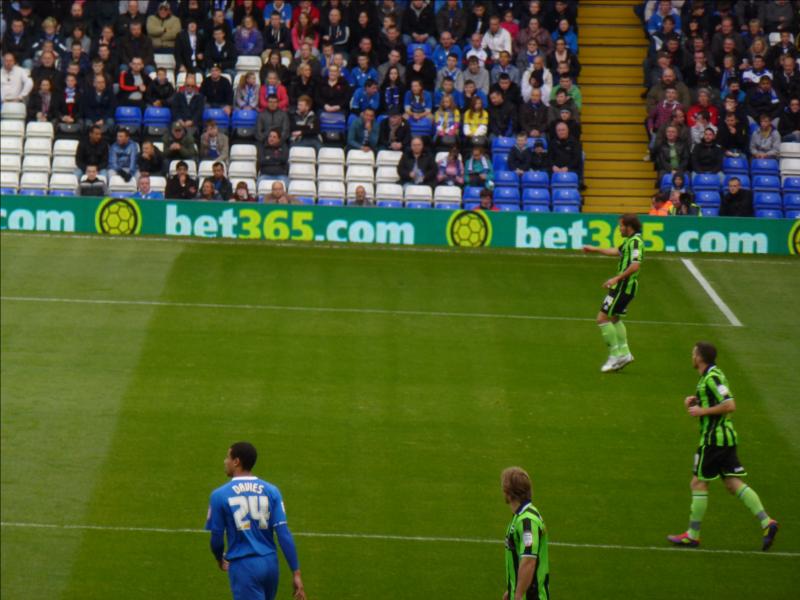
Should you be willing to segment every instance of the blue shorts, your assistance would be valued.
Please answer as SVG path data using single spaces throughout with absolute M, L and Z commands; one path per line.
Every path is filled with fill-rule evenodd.
M 228 574 L 234 600 L 274 600 L 277 591 L 279 575 L 279 567 L 276 554 L 269 556 L 250 556 L 230 561 Z

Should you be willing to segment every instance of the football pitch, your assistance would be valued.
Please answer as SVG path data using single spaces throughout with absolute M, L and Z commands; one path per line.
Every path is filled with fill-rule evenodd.
M 504 587 L 503 533 L 511 515 L 499 488 L 500 471 L 511 464 L 527 468 L 550 536 L 550 589 L 553 599 L 791 598 L 800 585 L 800 261 L 786 258 L 692 256 L 695 266 L 743 326 L 734 326 L 677 256 L 648 254 L 642 267 L 639 296 L 629 309 L 628 335 L 636 361 L 619 374 L 600 374 L 606 352 L 594 319 L 604 294 L 601 284 L 616 271 L 614 259 L 559 253 L 430 250 L 2 234 L 2 599 L 230 598 L 227 579 L 212 559 L 204 526 L 209 492 L 226 480 L 221 465 L 229 443 L 247 439 L 260 450 L 255 474 L 275 483 L 283 492 L 309 599 L 501 598 Z M 684 530 L 688 522 L 690 468 L 700 433 L 682 405 L 698 380 L 689 356 L 697 340 L 713 341 L 738 403 L 734 419 L 748 480 L 782 527 L 772 551 L 761 554 L 759 524 L 742 504 L 714 482 L 699 550 L 669 548 L 664 536 Z M 279 598 L 290 598 L 291 582 L 283 557 Z

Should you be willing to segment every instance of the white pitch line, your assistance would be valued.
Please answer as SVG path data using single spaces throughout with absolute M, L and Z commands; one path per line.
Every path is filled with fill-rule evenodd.
M 293 532 L 294 537 L 349 539 L 367 539 L 391 541 L 401 541 L 435 543 L 463 543 L 501 545 L 503 540 L 488 538 L 451 537 L 443 536 L 420 536 L 381 534 L 329 532 Z M 800 558 L 800 552 L 768 552 L 721 549 L 703 549 L 697 548 L 689 549 L 673 547 L 581 543 L 549 542 L 549 545 L 556 547 L 634 551 L 683 552 L 688 554 L 701 553 L 713 554 L 770 556 Z M 172 534 L 176 533 L 207 534 L 206 530 L 198 528 L 173 528 L 79 525 L 19 522 L 0 522 L 1 527 L 29 529 L 50 529 L 92 531 L 148 533 L 161 533 Z
M 455 318 L 520 320 L 527 321 L 556 321 L 595 322 L 595 318 L 583 317 L 555 316 L 495 313 L 479 313 L 365 308 L 343 307 L 322 307 L 248 304 L 202 303 L 139 300 L 89 299 L 46 297 L 10 296 L 0 296 L 0 301 L 13 302 L 27 302 L 98 305 L 164 307 L 233 310 L 301 312 L 314 313 L 366 314 L 382 315 Z M 630 320 L 629 323 L 652 325 L 731 327 L 724 323 L 702 323 L 646 320 Z
M 707 294 L 728 320 L 733 327 L 743 327 L 741 322 L 717 293 L 708 281 L 690 259 L 683 258 L 681 261 L 698 282 Z

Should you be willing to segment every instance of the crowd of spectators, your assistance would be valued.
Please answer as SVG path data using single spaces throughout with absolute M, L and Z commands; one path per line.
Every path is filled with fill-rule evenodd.
M 798 38 L 797 3 L 786 0 L 748 0 L 707 2 L 695 0 L 649 0 L 641 4 L 640 14 L 650 41 L 648 56 L 644 66 L 645 95 L 648 114 L 646 125 L 650 140 L 649 151 L 645 159 L 654 161 L 660 187 L 666 175 L 671 176 L 671 185 L 653 198 L 652 214 L 697 214 L 698 208 L 689 185 L 693 174 L 711 174 L 724 181 L 723 166 L 728 158 L 743 158 L 745 166 L 754 159 L 781 159 L 781 142 L 800 142 L 800 70 L 798 66 Z M 728 178 L 719 213 L 724 216 L 753 216 L 752 192 L 743 188 L 741 177 Z
M 259 111 L 254 136 L 259 177 L 287 181 L 289 146 L 338 145 L 349 149 L 404 150 L 398 169 L 403 184 L 476 185 L 491 190 L 493 183 L 492 145 L 496 138 L 520 138 L 508 167 L 520 174 L 533 169 L 582 173 L 580 69 L 575 0 L 487 1 L 447 0 L 273 0 L 158 0 L 2 1 L 2 102 L 25 102 L 28 120 L 53 123 L 56 137 L 81 138 L 75 163 L 92 188 L 99 176 L 117 175 L 150 185 L 146 176 L 166 174 L 171 160 L 215 160 L 225 169 L 237 130 L 203 118 L 207 108 L 221 109 L 227 117 L 240 110 Z M 179 168 L 167 186 L 167 196 L 233 199 L 251 198 L 255 190 L 233 190 L 222 174 L 198 183 Z M 118 107 L 170 108 L 172 122 L 155 138 L 146 131 L 114 122 Z M 344 135 L 326 135 L 319 125 L 327 114 L 343 114 L 348 124 Z M 236 67 L 241 57 L 254 57 L 259 67 L 243 72 Z M 160 65 L 163 54 L 174 57 L 174 70 Z M 448 151 L 447 157 L 436 163 L 436 152 Z M 653 107 L 663 102 L 653 91 Z

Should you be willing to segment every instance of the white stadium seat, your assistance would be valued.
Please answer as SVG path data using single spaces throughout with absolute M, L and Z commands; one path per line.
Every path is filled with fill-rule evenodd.
M 317 196 L 315 181 L 303 180 L 292 180 L 289 184 L 287 192 L 288 194 L 300 197 L 316 198 Z
M 780 156 L 783 158 L 800 158 L 800 143 L 792 142 L 785 142 L 780 144 Z
M 48 156 L 40 155 L 26 155 L 23 160 L 22 165 L 22 172 L 38 172 L 50 174 L 51 168 L 50 159 Z
M 345 195 L 345 184 L 341 181 L 320 181 L 318 184 L 318 196 L 321 198 L 344 199 Z
M 25 121 L 27 114 L 27 110 L 25 104 L 18 102 L 5 102 L 0 109 L 0 117 L 4 120 L 18 120 Z
M 78 179 L 74 174 L 60 173 L 56 173 L 51 176 L 49 187 L 50 190 L 64 190 L 76 192 L 78 187 Z
M 257 188 L 257 196 L 264 196 L 270 194 L 272 189 L 272 184 L 277 180 L 265 178 L 258 179 Z M 284 189 L 287 187 L 284 183 Z
M 22 155 L 23 151 L 23 137 L 4 137 L 2 140 L 2 146 L 0 150 L 3 154 Z
M 356 165 L 364 165 L 374 167 L 375 165 L 375 154 L 371 151 L 363 151 L 359 149 L 352 149 L 348 151 L 346 162 L 347 166 Z
M 460 205 L 462 198 L 462 192 L 461 187 L 442 185 L 435 188 L 434 193 L 434 202 L 451 203 Z
M 293 180 L 314 180 L 316 177 L 316 172 L 314 164 L 302 163 L 294 163 L 289 165 L 289 178 Z
M 234 191 L 239 183 L 243 182 L 247 185 L 247 189 L 249 194 L 255 194 L 257 189 L 257 184 L 255 178 L 239 177 L 234 176 L 230 178 L 232 188 Z M 229 198 L 223 198 L 223 200 L 229 200 Z
M 179 72 L 176 76 L 176 88 L 179 88 L 183 86 L 185 82 L 186 74 L 185 72 Z M 198 87 L 202 84 L 203 76 L 201 72 L 195 73 L 196 84 Z
M 255 179 L 257 175 L 257 171 L 255 162 L 249 161 L 233 161 L 229 164 L 228 171 L 228 177 L 232 178 L 236 177 L 241 178 L 248 178 Z
M 261 58 L 258 56 L 238 56 L 235 67 L 236 73 L 244 73 L 249 71 L 253 71 L 257 74 L 259 73 L 263 64 Z
M 77 149 L 79 142 L 76 140 L 60 139 L 55 141 L 53 148 L 53 156 L 64 156 L 75 157 L 76 155 Z
M 193 178 L 197 178 L 197 163 L 193 160 L 183 160 L 187 165 L 188 170 L 188 174 Z M 169 167 L 169 174 L 172 175 L 176 174 L 176 170 L 177 164 L 182 160 L 171 160 Z
M 250 144 L 235 144 L 230 149 L 230 161 L 256 161 L 258 157 L 257 146 Z
M 347 182 L 363 182 L 372 184 L 375 180 L 375 175 L 372 167 L 361 165 L 355 165 L 347 168 Z
M 203 178 L 209 177 L 213 176 L 213 166 L 216 162 L 220 162 L 223 166 L 223 170 L 227 173 L 227 169 L 224 161 L 210 160 L 204 160 L 199 163 L 197 176 L 202 179 Z
M 377 156 L 376 166 L 380 167 L 384 166 L 397 167 L 402 157 L 402 151 L 380 150 Z
M 0 171 L 5 172 L 19 173 L 21 169 L 21 158 L 18 154 L 16 155 L 6 154 L 2 154 L 0 157 Z
M 317 158 L 315 149 L 312 147 L 294 146 L 289 149 L 289 163 L 296 162 L 316 163 Z
M 32 189 L 47 190 L 49 177 L 48 174 L 40 172 L 32 172 L 30 173 L 23 173 L 20 179 L 20 189 Z
M 365 188 L 366 196 L 371 199 L 375 198 L 374 186 L 369 183 L 356 182 L 352 182 L 347 184 L 347 199 L 348 203 L 356 197 L 356 189 L 361 186 Z
M 129 193 L 127 192 L 135 193 L 137 189 L 136 180 L 133 178 L 126 182 L 121 176 L 115 175 L 110 177 L 108 188 L 109 193 L 122 192 Z
M 780 161 L 780 170 L 781 176 L 800 176 L 800 159 L 796 158 L 782 158 Z
M 403 189 L 401 185 L 397 184 L 378 183 L 376 190 L 376 200 L 393 200 L 402 202 L 404 198 Z
M 58 155 L 53 157 L 51 172 L 54 173 L 73 173 L 77 168 L 75 158 L 71 156 L 62 156 Z
M 435 155 L 435 161 L 437 165 L 443 160 L 447 158 L 449 154 L 446 150 L 441 152 L 437 152 Z
M 395 183 L 399 181 L 399 175 L 396 167 L 382 166 L 383 167 L 378 167 L 375 179 L 376 183 Z
M 41 122 L 33 121 L 28 123 L 26 129 L 26 137 L 39 137 L 46 138 L 52 141 L 55 135 L 53 124 L 49 122 Z
M 176 62 L 175 58 L 173 54 L 156 53 L 152 56 L 154 56 L 154 60 L 157 67 L 162 67 L 168 70 L 174 71 L 176 67 Z
M 336 164 L 343 165 L 345 161 L 345 157 L 344 150 L 340 148 L 320 148 L 318 155 L 318 163 Z
M 429 185 L 410 185 L 405 188 L 404 198 L 406 202 L 411 201 L 428 202 L 432 202 L 432 191 Z
M 52 143 L 50 139 L 38 137 L 29 138 L 25 141 L 24 150 L 25 155 L 40 155 L 51 156 L 52 152 Z
M 0 136 L 5 142 L 5 138 L 14 137 L 24 138 L 25 134 L 25 124 L 23 121 L 13 120 L 2 120 L 0 123 Z
M 3 170 L 0 173 L 0 188 L 11 188 L 15 190 L 19 188 L 19 172 L 15 172 Z
M 321 164 L 317 171 L 317 177 L 318 181 L 326 180 L 327 181 L 344 181 L 344 169 L 342 165 L 328 164 Z
M 161 176 L 150 175 L 150 185 L 152 191 L 164 193 L 166 186 L 167 182 L 165 177 Z

